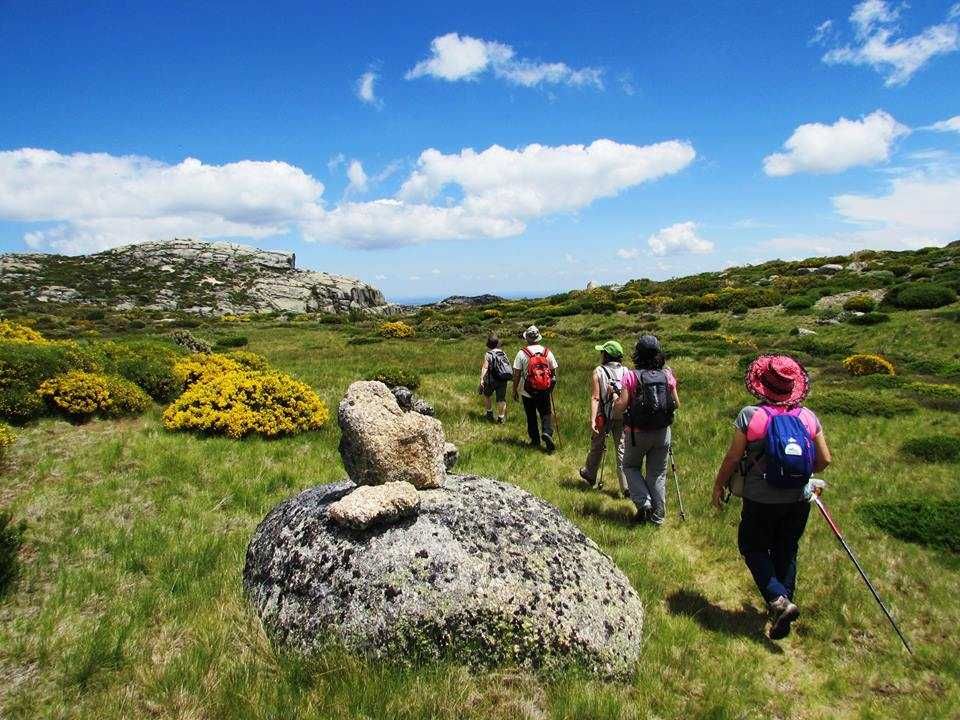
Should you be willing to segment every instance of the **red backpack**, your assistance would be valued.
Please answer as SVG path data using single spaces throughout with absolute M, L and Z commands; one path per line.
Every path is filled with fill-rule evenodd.
M 528 362 L 524 386 L 525 391 L 532 395 L 539 393 L 549 392 L 553 385 L 553 371 L 549 361 L 549 351 L 545 346 L 541 352 L 533 353 L 527 348 L 523 348 L 523 352 L 528 357 Z

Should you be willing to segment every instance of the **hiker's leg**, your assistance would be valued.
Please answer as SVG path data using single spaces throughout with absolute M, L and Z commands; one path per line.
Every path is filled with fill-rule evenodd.
M 644 451 L 639 442 L 639 433 L 637 446 L 632 443 L 629 432 L 625 432 L 624 443 L 624 472 L 627 482 L 629 495 L 631 499 L 638 508 L 650 503 L 650 496 L 642 470 Z
M 590 481 L 595 482 L 597 478 L 603 456 L 604 446 L 608 439 L 605 433 L 591 433 L 590 446 L 584 465 L 584 473 Z
M 651 519 L 653 523 L 659 525 L 663 523 L 665 516 L 667 463 L 671 436 L 669 427 L 662 430 L 647 433 L 647 441 L 646 466 L 645 470 L 646 484 L 650 492 L 653 511 Z
M 755 502 L 744 498 L 738 534 L 738 544 L 739 550 L 765 602 L 771 602 L 781 595 L 787 595 L 787 590 L 777 576 L 771 556 L 772 535 L 771 508 L 777 507 Z
M 541 417 L 542 427 L 543 434 L 553 437 L 553 422 L 551 400 L 551 394 L 547 392 L 542 394 L 537 398 L 538 404 L 538 410 Z
M 806 526 L 811 506 L 807 502 L 791 503 L 782 513 L 778 525 L 778 531 L 771 554 L 776 574 L 780 579 L 787 592 L 785 594 L 787 598 L 792 600 L 795 590 L 797 570 L 797 558 L 800 541 Z
M 505 381 L 496 385 L 495 390 L 498 416 L 502 419 L 505 418 L 506 410 L 506 401 L 507 383 Z
M 612 446 L 615 456 L 620 489 L 625 494 L 629 494 L 629 489 L 624 469 L 624 432 L 622 420 L 610 420 L 610 431 Z
M 522 396 L 522 401 L 526 419 L 527 429 L 528 435 L 532 443 L 536 445 L 540 445 L 540 437 L 537 419 L 537 413 L 536 404 L 534 399 L 526 396 Z
M 490 395 L 486 394 L 482 397 L 484 397 L 485 412 L 488 414 L 492 413 L 492 392 Z

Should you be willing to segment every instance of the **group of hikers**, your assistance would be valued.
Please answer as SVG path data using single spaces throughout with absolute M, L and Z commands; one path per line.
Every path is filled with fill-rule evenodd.
M 711 503 L 721 509 L 731 493 L 743 499 L 738 538 L 739 551 L 769 609 L 771 620 L 769 635 L 773 640 L 785 637 L 801 611 L 793 601 L 796 586 L 798 546 L 809 516 L 811 493 L 819 495 L 822 487 L 810 479 L 832 461 L 820 421 L 803 403 L 810 389 L 810 376 L 799 362 L 787 355 L 762 355 L 752 362 L 745 374 L 745 387 L 758 403 L 744 406 L 736 416 L 729 448 L 716 474 Z M 612 440 L 620 492 L 635 504 L 634 523 L 661 526 L 666 518 L 667 470 L 672 451 L 671 427 L 680 403 L 676 376 L 666 364 L 659 338 L 645 333 L 637 338 L 631 357 L 633 370 L 624 366 L 624 349 L 616 339 L 597 345 L 599 363 L 592 372 L 590 410 L 591 444 L 579 477 L 592 488 L 602 488 L 602 467 L 608 439 Z M 479 393 L 483 396 L 488 421 L 505 423 L 507 388 L 512 381 L 513 400 L 522 399 L 531 446 L 554 452 L 556 439 L 553 398 L 559 367 L 556 357 L 543 343 L 539 329 L 532 325 L 522 334 L 525 344 L 511 364 L 496 336 L 489 336 L 480 373 Z

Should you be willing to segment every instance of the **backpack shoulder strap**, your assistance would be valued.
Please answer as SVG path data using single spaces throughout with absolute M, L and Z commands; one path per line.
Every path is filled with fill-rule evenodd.
M 521 349 L 524 354 L 525 354 L 528 359 L 532 358 L 535 355 L 529 349 L 529 347 L 525 347 Z
M 538 354 L 540 354 L 545 358 L 549 358 L 550 353 L 549 349 L 545 346 L 543 346 L 543 349 L 541 353 Z

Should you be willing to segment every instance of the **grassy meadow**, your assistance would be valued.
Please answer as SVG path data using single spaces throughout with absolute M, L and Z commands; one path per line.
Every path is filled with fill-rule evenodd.
M 160 405 L 138 418 L 74 424 L 47 418 L 22 428 L 0 474 L 0 506 L 27 523 L 19 576 L 0 599 L 0 718 L 476 718 L 512 720 L 550 718 L 956 718 L 960 702 L 960 556 L 947 549 L 894 539 L 860 510 L 870 503 L 957 501 L 960 490 L 960 465 L 955 461 L 924 462 L 901 451 L 904 441 L 928 435 L 960 436 L 960 413 L 948 393 L 925 392 L 916 383 L 957 386 L 960 380 L 938 370 L 958 363 L 957 310 L 896 312 L 881 325 L 814 326 L 813 316 L 768 309 L 747 314 L 701 313 L 694 320 L 718 319 L 716 331 L 691 331 L 688 316 L 583 315 L 555 318 L 544 332 L 561 365 L 557 404 L 560 446 L 551 456 L 526 449 L 522 410 L 511 402 L 505 426 L 486 425 L 476 391 L 484 332 L 448 339 L 424 336 L 377 340 L 374 321 L 340 324 L 251 322 L 230 327 L 250 338 L 248 348 L 309 385 L 334 409 L 349 383 L 388 367 L 414 368 L 423 377 L 419 393 L 435 404 L 449 439 L 460 447 L 459 472 L 482 474 L 515 483 L 554 504 L 602 547 L 628 576 L 648 608 L 642 659 L 633 678 L 613 683 L 576 673 L 547 677 L 518 669 L 472 669 L 444 663 L 406 668 L 333 653 L 306 661 L 274 650 L 243 598 L 241 580 L 245 547 L 256 525 L 277 502 L 311 486 L 343 479 L 335 420 L 321 431 L 277 440 L 211 438 L 163 430 Z M 801 546 L 798 599 L 803 615 L 788 639 L 773 643 L 764 636 L 764 608 L 736 549 L 737 500 L 720 513 L 708 507 L 713 478 L 730 436 L 734 413 L 749 400 L 742 383 L 743 358 L 771 348 L 793 349 L 806 361 L 815 379 L 808 405 L 819 410 L 834 455 L 825 501 L 916 650 L 907 655 L 823 521 L 813 513 Z M 642 327 L 659 333 L 679 379 L 682 404 L 673 432 L 687 519 L 679 521 L 672 475 L 666 525 L 661 529 L 631 526 L 632 505 L 618 496 L 610 454 L 603 493 L 586 488 L 576 477 L 588 445 L 588 384 L 597 342 L 609 335 L 629 344 Z M 885 354 L 899 368 L 896 378 L 850 377 L 840 362 L 853 351 Z M 500 331 L 512 356 L 524 318 L 489 317 L 487 327 Z M 814 328 L 817 336 L 790 336 L 796 325 Z

